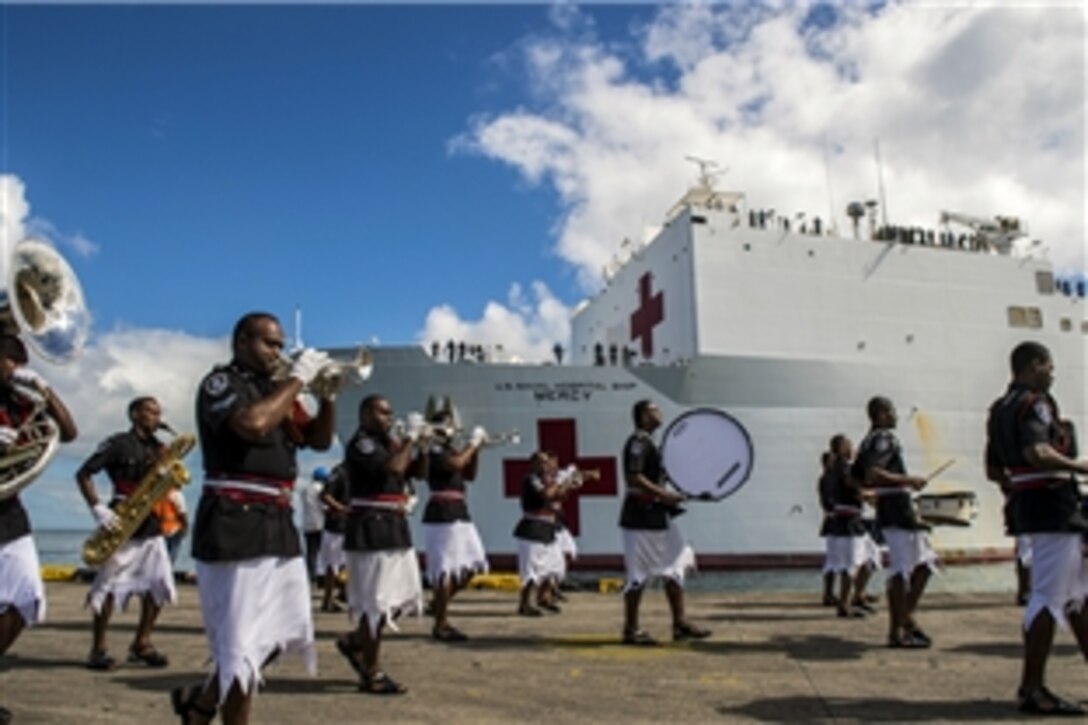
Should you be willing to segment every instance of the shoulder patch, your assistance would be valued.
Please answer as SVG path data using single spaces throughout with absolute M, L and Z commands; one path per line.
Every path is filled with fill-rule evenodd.
M 888 437 L 883 435 L 874 436 L 873 446 L 874 450 L 879 453 L 883 453 L 887 451 L 891 448 L 891 443 Z
M 364 455 L 371 455 L 376 449 L 373 439 L 368 436 L 363 436 L 357 441 L 356 446 L 357 450 Z
M 629 445 L 629 452 L 633 455 L 641 455 L 645 446 L 644 442 L 638 438 L 634 438 Z
M 229 388 L 230 382 L 229 377 L 226 372 L 215 372 L 206 379 L 203 387 L 206 393 L 211 396 L 216 397 L 220 396 Z
M 1035 414 L 1043 424 L 1048 426 L 1053 423 L 1053 418 L 1050 406 L 1046 400 L 1041 398 L 1033 404 L 1033 409 Z

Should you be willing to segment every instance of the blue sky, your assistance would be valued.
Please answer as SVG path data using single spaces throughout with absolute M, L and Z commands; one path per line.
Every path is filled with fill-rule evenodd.
M 547 194 L 518 194 L 512 170 L 448 149 L 472 115 L 516 104 L 525 96 L 497 58 L 547 13 L 544 7 L 55 7 L 8 6 L 3 12 L 5 56 L 3 166 L 25 181 L 31 206 L 66 234 L 80 233 L 99 247 L 97 254 L 71 260 L 86 287 L 98 330 L 124 325 L 178 328 L 202 335 L 221 335 L 241 310 L 253 307 L 289 312 L 296 302 L 304 308 L 307 343 L 336 344 L 377 335 L 384 340 L 411 341 L 429 307 L 440 300 L 472 305 L 482 289 L 503 290 L 514 279 L 540 276 L 561 289 L 571 283 L 549 258 L 549 222 L 555 206 Z
M 876 196 L 872 140 L 879 137 L 892 223 L 935 227 L 939 210 L 1022 216 L 1062 274 L 1082 274 L 1085 268 L 1084 170 L 1085 46 L 1083 11 L 1073 5 L 971 7 L 894 2 L 838 5 L 800 2 L 603 5 L 66 6 L 0 5 L 0 241 L 9 245 L 26 235 L 44 236 L 63 252 L 82 282 L 94 320 L 90 343 L 80 360 L 63 368 L 35 362 L 72 406 L 83 434 L 25 495 L 33 518 L 43 526 L 90 526 L 70 474 L 103 437 L 126 426 L 124 405 L 134 395 L 155 393 L 178 428 L 190 428 L 194 386 L 210 365 L 227 357 L 226 333 L 242 311 L 266 308 L 289 321 L 296 303 L 304 308 L 304 341 L 319 346 L 459 339 L 495 345 L 527 359 L 548 357 L 553 343 L 568 338 L 568 309 L 593 290 L 624 238 L 647 238 L 696 175 L 687 155 L 713 159 L 728 169 L 718 185 L 745 191 L 754 206 L 830 217 L 844 231 L 846 201 Z

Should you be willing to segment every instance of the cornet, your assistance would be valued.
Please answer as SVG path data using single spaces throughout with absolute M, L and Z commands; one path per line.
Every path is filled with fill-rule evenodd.
M 329 398 L 335 396 L 346 384 L 360 385 L 370 377 L 373 369 L 372 353 L 367 348 L 360 348 L 352 360 L 348 361 L 333 360 L 321 370 L 315 378 L 303 390 L 318 397 Z M 280 358 L 272 377 L 275 381 L 284 380 L 289 376 L 294 360 L 293 356 L 284 354 Z

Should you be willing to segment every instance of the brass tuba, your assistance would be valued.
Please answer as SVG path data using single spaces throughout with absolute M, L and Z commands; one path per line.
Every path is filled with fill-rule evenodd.
M 54 363 L 65 363 L 74 359 L 81 351 L 88 334 L 90 319 L 78 280 L 66 261 L 53 247 L 41 240 L 25 239 L 16 245 L 9 259 L 0 261 L 8 263 L 3 285 L 0 289 L 0 332 L 21 337 L 40 356 Z M 20 428 L 17 442 L 0 452 L 0 500 L 11 498 L 37 478 L 55 453 L 59 442 L 59 428 L 48 412 L 45 400 L 35 391 L 19 387 L 16 392 L 32 403 L 32 412 Z
M 185 485 L 190 479 L 189 472 L 182 463 L 182 459 L 195 447 L 196 439 L 192 434 L 182 434 L 166 445 L 156 462 L 141 480 L 132 494 L 118 503 L 115 509 L 119 524 L 114 527 L 99 526 L 83 544 L 82 557 L 88 566 L 99 566 L 106 562 L 135 532 L 146 519 L 157 502 L 167 495 L 172 487 Z

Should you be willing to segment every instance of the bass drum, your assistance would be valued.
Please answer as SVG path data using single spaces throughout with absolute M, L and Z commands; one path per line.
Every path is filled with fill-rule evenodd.
M 754 452 L 749 434 L 737 420 L 723 411 L 715 409 L 696 409 L 683 414 L 669 425 L 662 439 L 662 464 L 668 477 L 677 489 L 693 498 L 721 500 L 737 491 L 749 478 L 754 464 Z

